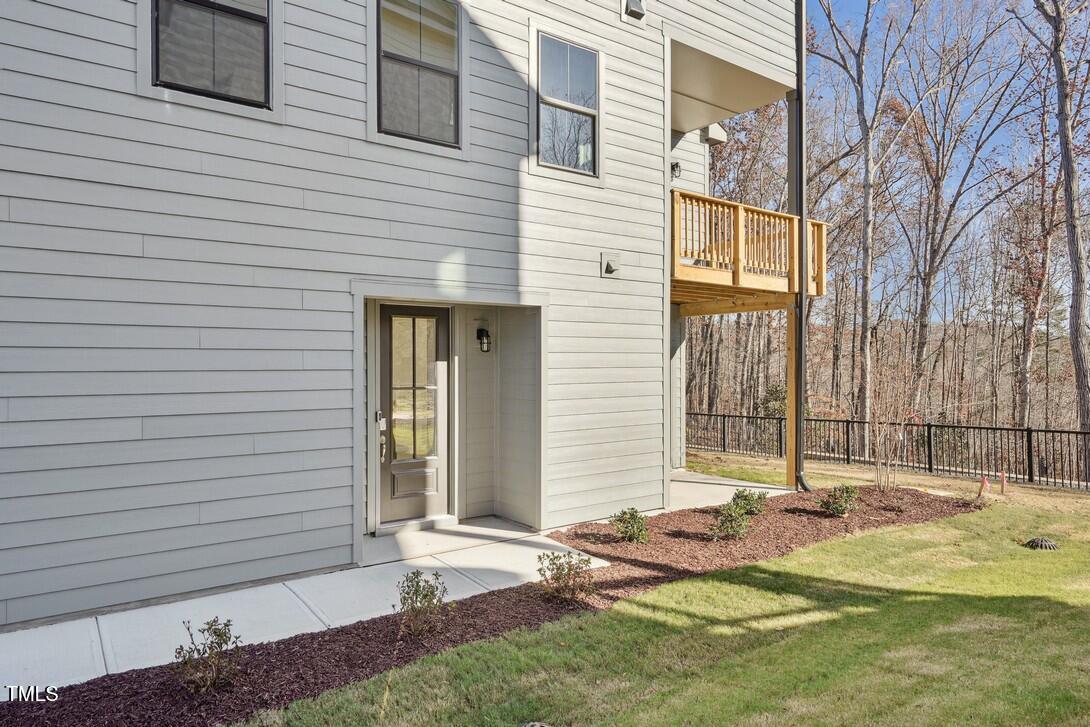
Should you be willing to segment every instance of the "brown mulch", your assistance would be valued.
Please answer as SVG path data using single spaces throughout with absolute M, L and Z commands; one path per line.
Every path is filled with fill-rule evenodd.
M 844 518 L 828 516 L 818 505 L 822 493 L 795 493 L 769 498 L 763 513 L 752 518 L 748 534 L 741 540 L 712 540 L 709 531 L 716 518 L 716 506 L 665 513 L 648 519 L 649 543 L 638 544 L 619 541 L 608 523 L 587 523 L 574 526 L 550 536 L 561 543 L 609 561 L 612 565 L 594 572 L 597 591 L 590 604 L 596 608 L 606 608 L 617 600 L 636 595 L 666 582 L 777 557 L 826 539 L 878 527 L 919 523 L 981 509 L 975 502 L 933 495 L 914 489 L 901 489 L 882 494 L 872 487 L 860 488 L 859 508 Z
M 178 682 L 174 668 L 168 665 L 109 675 L 59 690 L 60 699 L 52 703 L 0 703 L 0 727 L 11 725 L 212 725 L 246 719 L 259 710 L 283 707 L 296 700 L 377 675 L 389 669 L 460 644 L 495 637 L 518 627 L 534 628 L 572 613 L 609 607 L 613 602 L 669 581 L 774 557 L 831 537 L 887 525 L 918 523 L 979 509 L 977 504 L 906 489 L 885 495 L 863 487 L 860 508 L 845 518 L 828 517 L 817 507 L 818 494 L 796 493 L 769 499 L 765 512 L 753 519 L 748 535 L 741 541 L 713 541 L 707 536 L 716 508 L 704 508 L 666 513 L 648 519 L 648 544 L 620 543 L 607 523 L 581 524 L 552 535 L 557 541 L 610 561 L 612 565 L 593 571 L 596 593 L 581 604 L 550 600 L 533 584 L 482 594 L 461 601 L 439 630 L 419 639 L 405 637 L 398 648 L 399 620 L 394 614 L 316 633 L 303 634 L 278 641 L 239 647 L 239 672 L 230 688 L 202 695 L 192 695 Z

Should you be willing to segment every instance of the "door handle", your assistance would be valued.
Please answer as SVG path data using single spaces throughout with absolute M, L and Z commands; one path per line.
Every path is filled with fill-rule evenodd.
M 385 433 L 381 433 L 379 442 L 380 446 L 380 463 L 386 462 L 387 444 L 387 439 Z

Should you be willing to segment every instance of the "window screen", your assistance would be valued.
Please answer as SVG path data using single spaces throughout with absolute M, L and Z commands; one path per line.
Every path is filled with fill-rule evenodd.
M 268 106 L 268 79 L 269 57 L 267 0 L 156 0 L 156 26 L 155 81 L 158 85 L 258 106 Z
M 454 146 L 458 145 L 459 69 L 458 5 L 450 0 L 382 0 L 380 8 L 379 125 L 382 132 Z

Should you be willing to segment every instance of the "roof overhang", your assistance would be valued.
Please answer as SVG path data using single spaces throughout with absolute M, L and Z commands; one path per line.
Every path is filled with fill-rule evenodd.
M 794 75 L 757 59 L 740 58 L 723 47 L 688 34 L 679 40 L 671 34 L 671 123 L 674 130 L 685 132 L 705 127 L 711 124 L 780 100 L 794 87 Z

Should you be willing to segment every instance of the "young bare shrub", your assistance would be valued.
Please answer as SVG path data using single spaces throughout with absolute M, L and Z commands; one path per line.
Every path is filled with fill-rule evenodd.
M 398 609 L 405 631 L 416 637 L 423 635 L 436 627 L 447 608 L 454 608 L 453 604 L 445 604 L 448 591 L 439 572 L 433 572 L 430 578 L 417 568 L 404 576 L 397 584 L 400 602 Z
M 821 508 L 831 515 L 839 517 L 846 517 L 848 513 L 858 508 L 859 491 L 857 487 L 852 485 L 839 485 L 828 490 L 819 502 Z
M 735 492 L 731 502 L 738 507 L 748 515 L 753 516 L 761 514 L 765 508 L 768 495 L 764 492 L 757 492 L 746 489 L 741 489 Z
M 906 347 L 910 338 L 908 330 L 895 330 L 875 339 L 876 355 L 873 367 L 873 389 L 868 415 L 869 452 L 874 466 L 876 487 L 881 492 L 888 492 L 897 488 L 898 465 L 905 461 L 910 433 L 909 422 L 916 418 L 913 414 L 913 403 L 915 392 L 912 376 L 905 375 L 913 369 L 912 357 Z
M 718 512 L 716 519 L 711 528 L 711 533 L 713 540 L 728 539 L 739 539 L 744 537 L 748 531 L 750 517 L 745 508 L 733 502 L 722 504 Z
M 609 521 L 621 539 L 628 542 L 637 543 L 648 543 L 647 518 L 634 508 L 628 508 L 613 515 Z
M 235 660 L 235 648 L 240 644 L 240 637 L 232 633 L 232 623 L 230 619 L 221 622 L 219 617 L 214 617 L 197 630 L 202 638 L 199 644 L 193 633 L 190 621 L 182 621 L 189 637 L 189 645 L 179 645 L 175 651 L 176 668 L 181 681 L 192 693 L 205 693 L 230 684 L 237 671 Z
M 593 589 L 590 572 L 591 560 L 589 556 L 568 552 L 563 553 L 551 552 L 538 555 L 540 581 L 539 585 L 550 596 L 564 600 L 573 600 L 584 594 L 590 593 Z

